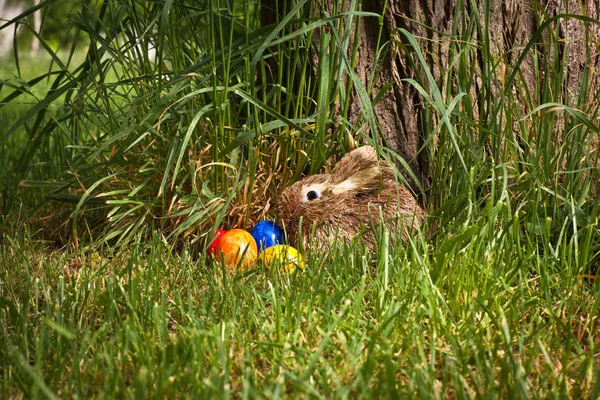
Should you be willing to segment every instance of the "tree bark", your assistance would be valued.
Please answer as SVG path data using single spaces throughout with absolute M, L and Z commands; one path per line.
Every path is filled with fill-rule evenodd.
M 34 30 L 39 34 L 41 34 L 41 10 L 37 10 L 34 14 Z M 30 53 L 32 56 L 36 56 L 39 50 L 40 41 L 34 36 L 32 39 Z M 39 5 L 41 0 L 35 0 L 33 5 Z
M 422 185 L 427 188 L 430 182 L 429 155 L 423 148 L 424 142 L 421 123 L 422 99 L 414 87 L 401 81 L 406 78 L 414 78 L 423 71 L 415 70 L 399 44 L 406 43 L 406 38 L 399 33 L 398 28 L 404 28 L 416 37 L 427 63 L 445 99 L 446 86 L 441 84 L 444 73 L 449 67 L 449 48 L 452 40 L 471 40 L 477 47 L 478 75 L 470 88 L 476 114 L 484 115 L 486 103 L 477 99 L 477 93 L 482 84 L 501 86 L 503 82 L 483 82 L 481 72 L 484 54 L 481 45 L 482 40 L 489 38 L 490 53 L 498 60 L 498 67 L 508 71 L 501 78 L 509 74 L 528 42 L 544 21 L 558 14 L 581 14 L 598 19 L 600 2 L 592 1 L 581 3 L 577 0 L 549 0 L 545 1 L 519 0 L 490 1 L 488 19 L 484 16 L 482 1 L 475 10 L 471 1 L 461 2 L 454 0 L 373 0 L 362 2 L 361 9 L 383 15 L 383 27 L 377 18 L 360 18 L 359 38 L 351 37 L 351 42 L 358 40 L 358 56 L 354 67 L 365 88 L 372 87 L 371 98 L 375 98 L 383 90 L 383 94 L 374 109 L 383 136 L 388 145 L 405 159 Z M 551 27 L 558 30 L 564 40 L 560 56 L 566 55 L 569 63 L 566 89 L 574 98 L 579 93 L 578 86 L 585 65 L 593 71 L 598 63 L 599 50 L 586 55 L 585 48 L 586 28 L 599 44 L 598 26 L 584 23 L 575 19 L 560 19 Z M 455 24 L 467 24 L 473 22 L 467 18 L 477 14 L 481 22 L 490 34 L 486 37 L 457 38 L 451 34 Z M 350 6 L 350 0 L 312 0 L 312 10 L 316 17 L 347 11 Z M 533 58 L 530 53 L 520 66 L 520 71 L 533 96 L 540 96 L 535 92 L 536 82 L 540 74 L 535 72 Z M 263 0 L 263 22 L 274 22 L 272 10 L 279 1 L 279 9 L 283 9 L 284 0 Z M 383 43 L 391 43 L 390 48 L 377 66 L 376 59 L 378 49 Z M 360 115 L 360 102 L 355 94 L 351 102 L 349 115 Z M 538 43 L 536 53 L 541 62 L 550 62 L 553 54 L 546 54 Z M 453 21 L 458 5 L 465 8 L 462 21 Z M 589 101 L 596 101 L 597 87 L 592 87 L 589 94 Z M 372 75 L 375 81 L 368 81 Z

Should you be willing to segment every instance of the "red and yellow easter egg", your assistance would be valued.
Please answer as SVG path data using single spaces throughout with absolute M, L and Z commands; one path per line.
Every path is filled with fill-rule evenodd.
M 256 242 L 250 233 L 241 229 L 233 229 L 222 234 L 217 243 L 215 249 L 215 255 L 217 260 L 224 263 L 228 267 L 233 268 L 238 267 L 245 270 L 253 266 L 256 260 L 258 252 Z
M 278 267 L 282 270 L 280 271 L 291 272 L 297 268 L 304 269 L 305 264 L 301 255 L 294 247 L 286 245 L 277 245 L 267 248 L 261 252 L 259 258 L 265 265 Z

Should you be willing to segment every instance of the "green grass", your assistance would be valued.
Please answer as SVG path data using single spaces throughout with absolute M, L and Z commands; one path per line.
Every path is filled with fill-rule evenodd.
M 0 91 L 0 97 L 4 98 L 16 88 L 21 95 L 17 97 L 12 101 L 0 104 L 0 119 L 2 123 L 0 127 L 0 136 L 2 140 L 0 150 L 3 154 L 0 164 L 1 177 L 6 178 L 11 169 L 18 164 L 19 156 L 26 145 L 30 134 L 26 128 L 19 129 L 8 135 L 10 129 L 20 118 L 24 117 L 28 110 L 46 96 L 51 87 L 51 79 L 43 79 L 36 84 L 31 85 L 29 82 L 46 73 L 50 68 L 50 58 L 25 56 L 20 59 L 20 68 L 16 67 L 14 58 L 8 55 L 3 55 L 0 59 L 0 77 L 2 84 Z M 52 104 L 52 108 L 56 109 L 60 104 Z M 39 180 L 53 176 L 49 174 Z M 7 195 L 3 190 L 2 195 Z
M 456 239 L 447 237 L 430 244 L 418 238 L 405 249 L 392 250 L 389 258 L 371 257 L 358 245 L 329 254 L 310 254 L 306 270 L 291 275 L 260 266 L 247 273 L 230 274 L 188 247 L 174 253 L 156 232 L 150 240 L 137 240 L 129 249 L 114 253 L 100 252 L 50 251 L 30 238 L 5 236 L 1 255 L 2 307 L 2 392 L 11 396 L 106 397 L 273 397 L 417 396 L 422 397 L 542 397 L 595 398 L 598 394 L 598 313 L 600 297 L 597 283 L 579 274 L 575 267 L 577 260 L 533 253 L 519 256 L 511 229 L 488 240 L 484 219 L 468 234 L 469 244 L 457 245 Z M 564 242 L 562 251 L 573 254 L 573 247 Z
M 479 23 L 457 24 L 447 40 L 452 55 L 440 82 L 434 79 L 416 37 L 400 30 L 401 50 L 424 72 L 405 82 L 421 92 L 425 149 L 432 165 L 430 190 L 422 194 L 429 223 L 403 247 L 390 248 L 384 238 L 376 254 L 369 254 L 359 241 L 326 254 L 306 252 L 307 268 L 291 275 L 260 265 L 247 272 L 230 273 L 203 254 L 215 228 L 247 228 L 262 217 L 276 218 L 276 193 L 307 172 L 318 172 L 332 155 L 343 154 L 355 143 L 381 142 L 368 88 L 362 86 L 353 69 L 349 34 L 354 28 L 338 14 L 325 19 L 301 1 L 292 10 L 280 10 L 280 23 L 261 28 L 254 2 L 218 0 L 188 5 L 181 2 L 81 2 L 80 13 L 70 16 L 71 36 L 84 40 L 58 52 L 43 46 L 59 73 L 21 88 L 5 84 L 14 70 L 2 65 L 0 148 L 2 219 L 0 223 L 0 393 L 12 398 L 68 397 L 143 398 L 267 397 L 506 398 L 597 398 L 600 394 L 599 272 L 598 109 L 591 88 L 599 82 L 595 70 L 586 70 L 576 93 L 565 92 L 568 55 L 550 20 L 527 47 L 514 52 L 527 55 L 539 66 L 533 91 L 502 54 L 491 54 L 479 14 L 457 16 Z M 348 113 L 351 90 L 364 101 L 356 123 Z M 39 62 L 32 71 L 21 70 L 24 82 L 45 73 L 49 65 Z M 158 47 L 156 60 L 139 50 L 153 43 Z M 472 97 L 472 84 L 483 76 L 487 79 Z M 316 72 L 311 69 L 310 54 L 321 58 Z M 352 8 L 352 19 L 373 18 Z M 125 39 L 136 36 L 140 48 Z
M 18 68 L 13 56 L 7 54 L 0 57 L 0 129 L 0 150 L 4 156 L 0 158 L 0 208 L 3 216 L 9 213 L 13 205 L 17 206 L 24 203 L 30 208 L 38 206 L 48 188 L 57 186 L 50 183 L 65 172 L 65 156 L 68 144 L 63 135 L 40 135 L 36 133 L 40 125 L 53 123 L 61 114 L 65 98 L 64 94 L 47 103 L 43 113 L 30 113 L 39 103 L 43 103 L 52 92 L 54 79 L 61 71 L 74 69 L 73 64 L 81 63 L 86 55 L 80 51 L 72 55 L 62 50 L 50 56 L 42 52 L 34 57 L 28 53 L 20 56 Z M 47 183 L 38 188 L 30 187 L 23 191 L 23 181 Z M 56 64 L 57 59 L 63 60 L 64 69 Z

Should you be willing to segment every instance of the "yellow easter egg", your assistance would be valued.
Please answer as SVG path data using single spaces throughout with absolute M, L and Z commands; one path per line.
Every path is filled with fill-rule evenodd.
M 266 265 L 274 265 L 280 267 L 282 271 L 291 272 L 297 267 L 303 269 L 305 266 L 302 256 L 295 248 L 287 245 L 277 245 L 264 249 L 259 255 L 259 259 Z

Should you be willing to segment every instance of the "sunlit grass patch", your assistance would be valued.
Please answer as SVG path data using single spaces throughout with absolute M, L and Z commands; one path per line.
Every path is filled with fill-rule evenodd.
M 544 279 L 518 267 L 516 274 L 499 275 L 467 293 L 468 288 L 455 275 L 471 274 L 478 283 L 481 270 L 492 272 L 505 267 L 501 260 L 474 261 L 471 253 L 454 249 L 447 284 L 433 285 L 429 261 L 418 256 L 428 251 L 417 244 L 415 251 L 392 250 L 388 260 L 370 256 L 359 245 L 328 254 L 307 254 L 307 269 L 291 275 L 260 266 L 249 272 L 229 273 L 218 264 L 186 250 L 174 255 L 156 233 L 151 242 L 136 242 L 130 249 L 114 253 L 51 252 L 24 239 L 10 238 L 2 251 L 3 313 L 3 351 L 12 356 L 3 367 L 5 388 L 12 388 L 11 382 L 32 382 L 33 386 L 20 386 L 22 391 L 121 396 L 130 393 L 213 395 L 226 393 L 317 394 L 328 396 L 343 394 L 389 394 L 454 396 L 458 393 L 520 395 L 534 391 L 541 395 L 560 392 L 577 397 L 592 394 L 598 336 L 594 305 L 594 282 L 579 276 L 575 283 Z

